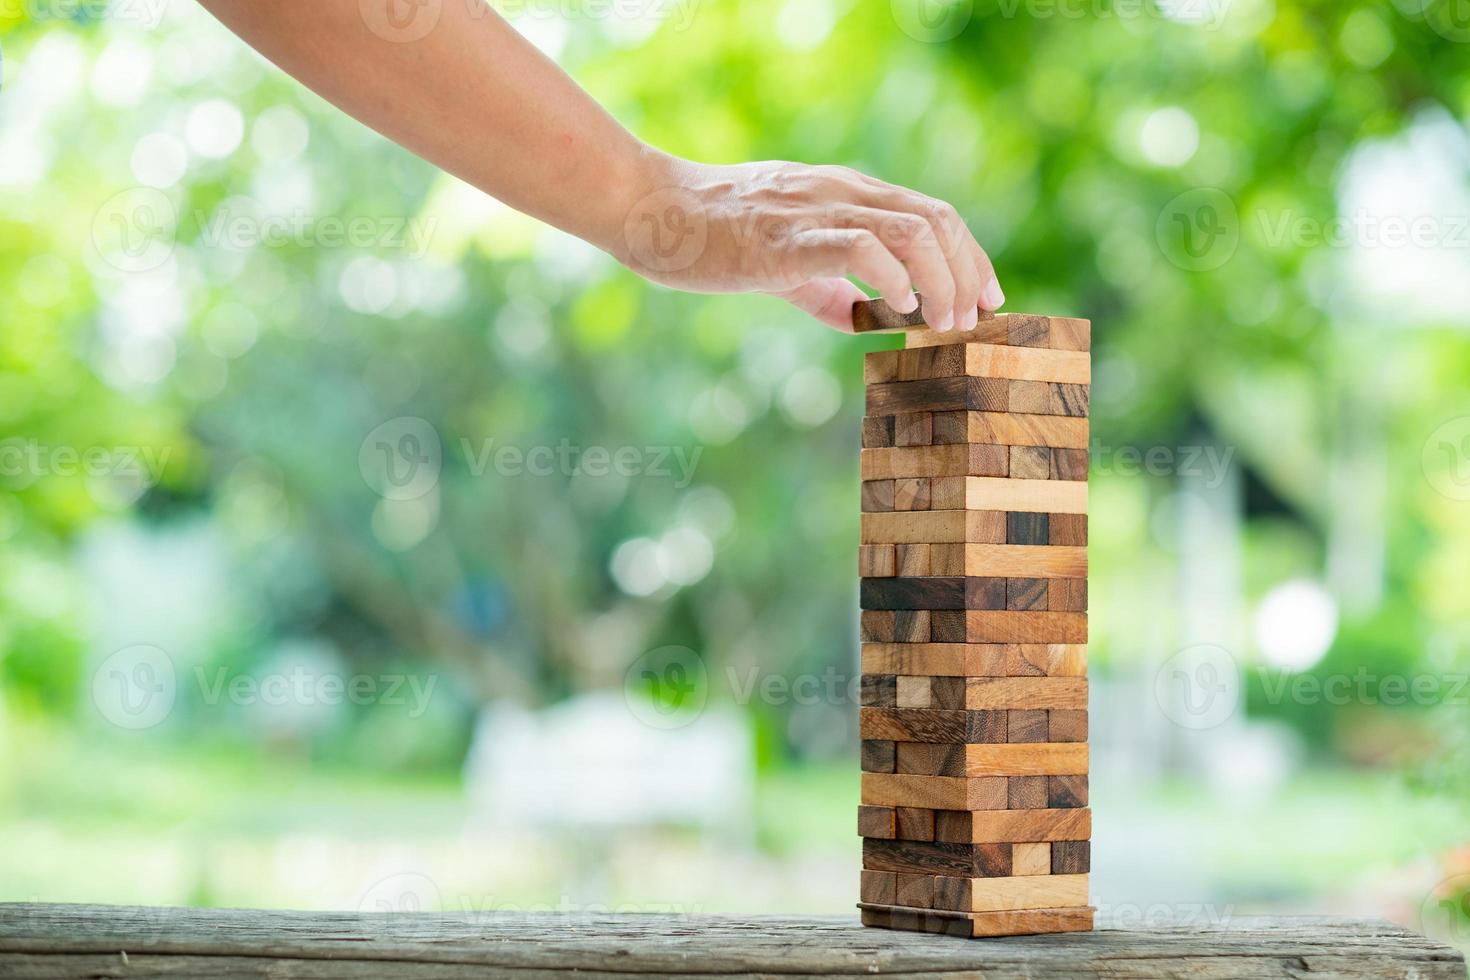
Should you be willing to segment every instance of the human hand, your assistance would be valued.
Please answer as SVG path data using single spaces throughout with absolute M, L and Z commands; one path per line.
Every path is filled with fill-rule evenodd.
M 917 308 L 916 289 L 923 294 L 926 323 L 937 331 L 973 329 L 981 309 L 994 310 L 1005 301 L 990 260 L 951 205 L 846 168 L 773 161 L 721 166 L 699 164 L 650 153 L 647 181 L 625 213 L 621 239 L 611 249 L 624 264 L 648 279 L 679 289 L 697 292 L 765 292 L 783 298 L 832 327 L 850 332 L 853 304 L 869 297 L 845 277 L 851 275 L 873 287 L 889 305 L 904 313 Z

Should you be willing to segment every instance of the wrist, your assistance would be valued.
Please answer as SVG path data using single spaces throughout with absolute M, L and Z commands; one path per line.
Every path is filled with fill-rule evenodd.
M 613 168 L 606 198 L 607 206 L 603 208 L 594 239 L 588 239 L 625 265 L 631 264 L 631 234 L 636 233 L 639 211 L 647 208 L 650 197 L 683 186 L 682 171 L 687 162 L 649 145 L 639 142 L 621 165 Z

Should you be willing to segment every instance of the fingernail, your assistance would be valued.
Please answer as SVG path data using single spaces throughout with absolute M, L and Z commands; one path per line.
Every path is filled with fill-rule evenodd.
M 894 307 L 898 312 L 905 314 L 914 312 L 918 307 L 919 303 L 917 294 L 910 292 L 905 295 Z
M 991 279 L 987 284 L 984 290 L 984 298 L 989 309 L 993 310 L 997 309 L 1005 303 L 1005 296 L 999 285 L 997 280 Z
M 951 330 L 954 325 L 954 315 L 952 309 L 943 316 L 938 322 L 934 324 L 934 329 L 939 332 L 946 332 Z
M 973 330 L 976 326 L 978 322 L 978 309 L 974 308 L 970 308 L 961 316 L 957 326 L 957 330 L 967 332 Z

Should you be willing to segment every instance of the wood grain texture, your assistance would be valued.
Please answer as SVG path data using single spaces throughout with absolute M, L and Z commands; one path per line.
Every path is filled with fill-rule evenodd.
M 1047 776 L 1048 794 L 1047 807 L 1061 809 L 1087 807 L 1089 798 L 1088 775 L 1074 776 Z
M 895 546 L 891 544 L 859 545 L 858 571 L 861 577 L 879 577 L 896 575 L 897 565 Z
M 1094 926 L 1094 911 L 1091 907 L 971 913 L 917 908 L 908 906 L 867 904 L 860 903 L 862 924 L 883 929 L 969 938 L 1023 937 L 1044 934 L 1090 933 Z M 1153 974 L 1132 972 L 1126 975 L 1136 978 L 1155 976 L 1177 977 L 1182 974 Z M 999 976 L 988 967 L 975 975 L 990 979 Z M 1115 976 L 1119 974 L 1076 973 L 1071 976 Z M 1027 973 L 1027 980 L 1041 980 L 1042 974 Z
M 1052 847 L 1052 875 L 1087 874 L 1090 869 L 1090 841 L 1086 840 L 1055 842 Z
M 896 876 L 894 872 L 873 871 L 865 869 L 861 871 L 860 886 L 861 903 L 895 904 L 896 899 Z
M 1039 875 L 1049 875 L 1051 871 L 1051 843 L 1047 842 L 1012 843 L 1012 874 L 1020 876 Z
M 979 475 L 967 477 L 965 489 L 965 505 L 967 509 L 980 510 L 1041 512 L 1086 515 L 1088 500 L 1086 481 L 1036 480 L 1017 480 Z M 899 450 L 862 450 L 864 455 L 876 453 L 891 453 Z
M 931 775 L 961 777 L 966 776 L 966 763 L 963 744 L 949 743 L 895 742 L 896 758 L 895 772 L 916 775 Z
M 1031 644 L 1049 642 L 1080 644 L 1087 643 L 1087 614 L 1071 612 L 1003 611 L 998 612 L 969 610 L 965 612 L 966 629 L 965 640 L 971 642 Z
M 880 448 L 891 447 L 895 445 L 896 430 L 895 416 L 868 416 L 863 419 L 862 438 L 862 447 L 867 448 Z
M 917 644 L 863 643 L 860 652 L 861 668 L 865 673 L 884 673 L 958 677 L 973 676 L 1006 676 L 1010 653 L 1005 645 L 921 643 Z
M 1013 743 L 986 745 L 965 745 L 966 776 L 984 776 L 1037 776 L 1086 774 L 1088 769 L 1088 747 L 1086 743 L 1075 742 L 1071 743 Z
M 893 740 L 862 739 L 860 745 L 860 763 L 862 771 L 885 773 L 896 772 L 896 744 Z
M 1076 677 L 1085 677 L 1087 666 L 1087 646 L 1078 644 L 1012 644 L 1003 646 L 1006 661 L 1004 674 L 1015 677 L 1031 676 Z
M 964 344 L 965 374 L 974 376 L 1049 383 L 1090 384 L 1091 356 L 1085 352 L 1063 351 L 982 344 Z M 1011 411 L 1019 410 L 1012 406 Z
M 866 512 L 886 512 L 894 510 L 895 494 L 895 482 L 892 478 L 885 480 L 866 480 L 861 483 L 860 494 L 861 511 Z
M 860 541 L 864 544 L 1004 544 L 1007 528 L 1006 515 L 999 511 L 955 510 L 900 511 L 865 513 L 860 516 Z M 1002 551 L 978 554 L 993 554 L 997 560 L 1012 559 L 1012 567 L 1020 567 L 1019 559 L 1028 559 L 1039 563 L 1048 559 L 1062 571 L 1086 575 L 1085 551 L 1059 552 L 1049 548 L 1030 551 Z M 964 560 L 963 551 L 945 553 Z M 947 564 L 953 564 L 953 557 L 949 557 Z M 1027 570 L 1023 574 L 1037 574 Z
M 856 915 L 812 917 L 728 915 L 489 912 L 482 910 L 382 913 L 136 908 L 81 905 L 0 904 L 0 975 L 72 980 L 122 976 L 217 977 L 299 977 L 308 980 L 360 980 L 387 975 L 412 980 L 482 977 L 548 977 L 575 974 L 595 980 L 651 973 L 671 979 L 763 976 L 856 978 L 870 976 L 952 978 L 984 976 L 988 980 L 1178 980 L 1299 980 L 1304 976 L 1352 980 L 1465 980 L 1464 956 L 1449 947 L 1383 921 L 1343 918 L 1230 916 L 1221 922 L 1194 920 L 1145 928 L 1112 928 L 1035 940 L 996 938 L 981 944 L 936 941 L 931 934 L 862 928 Z M 1064 916 L 1063 911 L 954 914 L 896 908 L 888 901 L 888 911 L 863 908 L 862 917 L 874 926 L 943 921 L 953 935 L 985 934 L 985 922 L 1005 923 L 1010 932 L 1025 932 L 1026 916 Z M 875 894 L 869 880 L 882 881 L 881 874 L 863 876 L 864 899 Z M 1058 932 L 1054 921 L 1031 931 Z
M 952 811 L 956 815 L 943 814 L 936 821 L 937 836 L 946 842 L 1001 843 L 1048 842 L 1086 840 L 1091 836 L 1091 810 L 1082 808 L 994 808 L 987 811 Z
M 979 477 L 1006 478 L 1009 471 L 1007 446 L 963 444 L 959 445 L 902 447 L 865 449 L 860 450 L 860 471 L 863 480 L 925 477 Z M 1060 486 L 1071 486 L 1075 481 L 1048 481 Z M 1000 507 L 982 508 L 975 509 L 1006 509 Z M 1050 509 L 1067 510 L 1061 507 Z
M 878 839 L 893 839 L 896 835 L 896 823 L 895 808 L 889 807 L 858 805 L 858 834 L 863 837 Z
M 967 398 L 963 407 L 972 410 L 1010 411 L 1015 413 L 1080 417 L 1087 417 L 1089 405 L 1089 385 L 1007 380 L 1005 395 L 992 391 L 985 400 L 987 404 L 980 404 L 974 399 Z M 1004 407 L 996 409 L 988 405 L 1005 401 Z M 969 378 L 972 385 L 979 379 Z M 883 414 L 871 410 L 869 414 Z
M 861 777 L 861 803 L 888 806 L 910 806 L 934 809 L 981 811 L 986 810 L 1004 810 L 1007 804 L 1007 790 L 1005 777 L 969 778 L 903 774 L 864 773 Z
M 1067 873 L 1042 876 L 1019 876 L 980 878 L 937 876 L 932 892 L 933 907 L 959 911 L 988 912 L 1027 909 L 1045 909 L 1084 906 L 1088 900 L 1088 875 Z
M 859 729 L 861 738 L 910 742 L 951 743 L 980 743 L 1005 742 L 1006 720 L 1003 711 L 982 710 L 976 711 L 965 710 L 871 707 L 859 707 Z
M 860 607 L 864 609 L 948 610 L 966 610 L 966 592 L 967 580 L 963 578 L 933 578 L 890 577 L 886 578 L 863 578 L 860 584 Z
M 986 444 L 1025 445 L 1086 450 L 1089 445 L 1089 427 L 1087 419 L 1057 415 L 1039 415 L 1011 412 L 1003 413 L 963 412 L 964 437 L 961 441 Z M 943 424 L 945 432 L 950 432 L 958 426 L 948 414 Z
M 1086 677 L 1042 677 L 972 677 L 967 679 L 966 705 L 969 710 L 997 709 L 1087 709 L 1088 685 Z
M 922 874 L 986 878 L 1010 876 L 1011 850 L 1008 845 L 989 843 L 950 843 L 931 841 L 863 839 L 863 868 L 867 870 L 889 871 L 906 874 Z
M 1047 740 L 1054 743 L 1079 742 L 1086 742 L 1088 738 L 1088 712 L 1084 710 L 1055 709 L 1047 711 Z
M 1088 553 L 1085 548 L 1044 545 L 1024 545 L 968 543 L 965 552 L 966 575 L 978 576 L 1045 578 L 1086 578 L 1088 569 Z M 864 520 L 870 517 L 879 517 L 887 515 L 865 515 Z

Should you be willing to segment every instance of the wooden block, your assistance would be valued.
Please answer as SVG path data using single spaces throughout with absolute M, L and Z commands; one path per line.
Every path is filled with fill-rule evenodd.
M 1082 644 L 1087 642 L 1087 615 L 1083 613 L 1069 613 L 1042 611 L 981 611 L 971 610 L 966 612 L 966 641 L 1029 644 L 1051 642 Z M 883 582 L 902 581 L 897 579 L 878 579 L 871 582 Z
M 1009 477 L 1017 479 L 1051 479 L 1051 450 L 1045 447 L 1021 446 L 1009 446 Z
M 1055 876 L 1062 875 L 1086 875 L 1090 870 L 1090 842 L 1086 840 L 1057 842 L 1052 845 L 1052 855 L 1051 874 Z
M 964 608 L 978 610 L 1002 610 L 1006 609 L 1007 582 L 1005 578 L 982 576 L 964 578 Z
M 1005 712 L 989 710 L 976 711 L 935 709 L 870 707 L 863 706 L 859 709 L 860 736 L 865 739 L 886 739 L 900 742 L 973 743 L 1004 742 L 1006 737 Z
M 1006 580 L 1006 599 L 1005 608 L 1012 611 L 1049 610 L 1049 598 L 1048 580 L 1043 578 L 1010 578 Z M 1069 579 L 1058 579 L 1053 581 L 1077 581 Z
M 969 420 L 971 414 L 982 414 L 960 411 L 931 413 L 931 441 L 933 445 L 945 445 L 970 443 L 1008 444 L 1006 440 L 995 438 L 972 438 Z M 1010 416 L 1002 414 L 988 413 L 995 417 L 1005 418 Z
M 1050 453 L 1050 478 L 1056 480 L 1088 480 L 1089 454 L 1087 449 L 1052 449 Z
M 1044 607 L 1053 612 L 1085 612 L 1087 608 L 1088 587 L 1086 578 L 1057 578 L 1051 580 Z
M 852 312 L 854 333 L 861 333 L 890 330 L 925 329 L 921 302 L 912 313 L 902 314 L 881 300 L 855 302 Z M 895 351 L 886 351 L 881 353 L 898 353 Z M 873 353 L 866 356 L 872 358 Z
M 1090 321 L 1085 319 L 1051 317 L 1051 340 L 1053 348 L 1063 350 L 1090 351 Z
M 896 839 L 933 842 L 935 825 L 934 815 L 935 811 L 931 809 L 912 807 L 896 807 L 895 812 Z
M 1006 407 L 997 410 L 1026 414 L 1054 415 L 1077 417 L 1088 416 L 1089 386 L 1084 384 L 1067 384 L 1033 381 L 1007 381 Z M 965 407 L 975 410 L 987 410 L 967 401 Z M 999 401 L 999 396 L 992 394 L 990 401 Z M 972 382 L 980 379 L 966 379 Z
M 1047 718 L 1047 731 L 1046 740 L 1055 743 L 1086 742 L 1088 738 L 1088 714 L 1087 710 L 1065 709 L 1053 709 L 1046 712 Z
M 1045 546 L 1051 544 L 1049 526 L 1049 515 L 1045 513 L 1019 511 L 1005 513 L 1006 527 L 1005 543 L 1013 545 L 1022 545 Z
M 1085 645 L 1070 645 L 1062 644 L 1040 645 L 1004 645 L 1006 665 L 1004 674 L 1015 677 L 1030 676 L 1085 677 L 1087 664 L 1087 649 Z
M 1041 676 L 1037 677 L 967 677 L 966 705 L 969 710 L 1000 709 L 1014 709 L 1031 710 L 1056 708 L 1067 709 L 1087 709 L 1088 685 L 1085 677 L 1063 677 Z
M 867 448 L 886 448 L 895 446 L 896 432 L 895 416 L 869 416 L 864 418 L 862 432 L 862 447 Z
M 969 575 L 1040 578 L 1085 578 L 1087 574 L 1087 548 L 1045 545 L 977 544 L 966 544 L 966 570 Z M 885 518 L 889 515 L 872 514 L 861 517 L 866 527 L 869 519 Z
M 928 610 L 896 610 L 894 614 L 894 629 L 890 641 L 900 643 L 928 643 L 933 633 L 932 618 L 936 614 Z M 964 616 L 961 612 L 942 614 Z
M 884 904 L 894 903 L 896 898 L 896 875 L 892 872 L 887 872 L 863 870 L 861 874 L 860 895 L 863 902 L 870 902 Z
M 979 811 L 946 810 L 936 814 L 936 838 L 944 842 L 1007 843 L 1046 842 L 1086 840 L 1091 836 L 1091 810 L 1084 808 L 1043 808 L 1028 807 Z M 1038 777 L 1018 777 L 1010 781 L 1033 780 Z M 1053 779 L 1074 777 L 1048 777 Z
M 1013 743 L 1043 743 L 1048 741 L 1048 710 L 1013 709 L 1007 711 L 1007 741 Z
M 860 908 L 863 926 L 966 938 L 987 938 L 1011 936 L 1040 935 L 1093 930 L 1094 909 L 1087 907 L 1024 910 L 978 913 L 961 913 L 896 906 L 862 904 Z
M 926 511 L 879 513 L 863 513 L 860 518 L 860 539 L 862 543 L 964 543 L 971 523 L 965 511 L 960 510 Z
M 964 413 L 945 413 L 943 427 L 947 436 L 958 424 L 951 420 L 951 416 L 962 416 L 964 420 L 964 438 L 947 441 L 1011 445 L 1023 445 L 1086 450 L 1089 445 L 1089 428 L 1087 419 L 1054 415 L 1034 415 L 1009 412 L 1005 413 L 968 412 Z M 936 432 L 940 423 L 940 415 L 935 415 Z
M 858 836 L 879 839 L 894 839 L 896 830 L 895 808 L 861 805 L 858 809 Z
M 1016 876 L 984 879 L 947 876 L 938 876 L 934 884 L 932 902 L 935 907 L 962 911 L 985 912 L 1084 906 L 1088 898 L 1088 876 L 1084 874 L 1053 874 L 1045 876 Z
M 860 545 L 858 567 L 860 577 L 877 577 L 892 576 L 896 574 L 897 566 L 895 546 L 891 544 L 876 544 L 872 545 Z
M 932 809 L 956 809 L 973 811 L 1005 808 L 1008 802 L 1005 777 L 967 778 L 904 774 L 863 773 L 861 777 L 861 803 L 888 806 L 914 806 Z
M 931 509 L 930 478 L 903 478 L 895 480 L 894 510 L 899 511 L 926 511 Z
M 939 709 L 964 710 L 966 697 L 966 688 L 965 677 L 936 676 L 930 678 L 930 690 L 932 706 Z
M 932 510 L 953 510 L 964 511 L 966 507 L 966 477 L 931 477 L 930 482 L 930 501 Z
M 1012 653 L 1003 645 L 917 643 L 913 644 L 864 643 L 861 648 L 861 664 L 863 672 L 926 675 L 962 679 L 967 676 L 1007 676 L 1010 672 L 1007 665 Z
M 860 453 L 860 468 L 862 479 L 869 480 L 924 477 L 971 477 L 1006 478 L 1009 470 L 1007 446 L 964 444 L 862 449 Z M 1064 486 L 1073 485 L 1068 481 L 1046 481 Z
M 959 345 L 944 345 L 898 351 L 898 380 L 922 380 L 935 378 L 961 376 L 967 374 L 965 348 Z
M 934 897 L 934 876 L 926 874 L 910 874 L 896 873 L 896 904 L 904 907 L 925 908 L 932 908 Z
M 861 511 L 866 512 L 886 512 L 894 510 L 895 494 L 895 480 L 865 480 L 861 484 Z
M 964 577 L 964 560 L 965 556 L 963 544 L 957 543 L 936 543 L 919 546 L 926 549 L 929 557 L 929 574 L 937 576 Z M 967 521 L 967 535 L 970 531 L 972 525 Z
M 930 445 L 932 440 L 932 412 L 902 414 L 894 417 L 894 439 L 892 445 L 906 447 Z
M 899 351 L 895 350 L 886 351 L 870 352 L 864 355 L 864 384 L 878 384 L 898 380 Z
M 1066 383 L 1086 386 L 1090 383 L 1090 355 L 1081 352 L 1028 349 L 1008 346 L 977 344 L 968 344 L 963 347 L 965 354 L 965 373 L 972 376 L 1009 379 L 1039 383 Z M 1025 411 L 1013 405 L 1009 410 L 1013 412 Z
M 988 745 L 965 745 L 966 776 L 1009 776 L 1014 777 L 1086 774 L 1088 765 L 1088 747 L 1086 743 L 1008 743 Z
M 967 632 L 966 611 L 961 610 L 930 611 L 930 631 L 928 639 L 936 643 L 966 643 Z
M 984 843 L 949 843 L 930 841 L 884 840 L 864 838 L 863 843 L 863 868 L 869 870 L 888 871 L 903 874 L 922 874 L 986 878 L 1010 875 L 1011 851 L 1009 845 Z
M 1012 844 L 1012 874 L 1017 876 L 1046 875 L 1051 874 L 1051 852 L 1052 844 L 1048 842 L 1030 842 Z
M 1008 344 L 1044 348 L 1051 346 L 1050 340 L 1051 336 L 1050 318 L 1036 315 L 1018 314 L 1008 318 Z
M 1008 810 L 1038 810 L 1046 808 L 1047 796 L 1047 776 L 1019 775 L 1008 778 Z
M 957 377 L 869 384 L 866 388 L 866 414 L 872 416 L 895 415 L 904 413 L 963 410 L 971 408 L 969 390 L 973 379 L 961 376 Z M 1040 414 L 1068 414 L 1060 411 L 1048 411 Z M 997 411 L 1007 411 L 1006 406 L 1002 405 Z
M 865 642 L 874 642 L 891 643 L 896 642 L 895 611 L 865 610 L 860 613 L 860 639 Z
M 966 608 L 966 580 L 962 578 L 914 578 L 862 578 L 860 585 L 860 606 L 864 609 L 951 610 Z
M 897 708 L 929 708 L 931 704 L 931 679 L 926 676 L 911 676 L 901 675 L 896 678 L 897 684 Z
M 1050 515 L 1050 544 L 1057 546 L 1086 546 L 1088 542 L 1087 527 L 1087 517 L 1085 513 L 1058 513 Z
M 931 575 L 931 549 L 935 546 L 925 543 L 910 543 L 895 545 L 895 565 L 898 575 L 906 577 L 925 577 Z
M 965 505 L 967 509 L 978 510 L 1046 512 L 1052 515 L 1063 514 L 1086 515 L 1088 498 L 1086 481 L 1032 480 L 972 476 L 966 479 Z M 861 454 L 908 452 L 913 450 L 863 450 Z M 928 447 L 930 451 L 950 447 Z
M 956 743 L 936 743 L 896 742 L 895 772 L 904 774 L 964 777 L 966 765 L 963 745 Z
M 887 773 L 896 772 L 896 743 L 890 740 L 863 739 L 860 744 L 861 771 Z
M 1084 775 L 1048 776 L 1048 807 L 1059 809 L 1076 808 L 1085 808 L 1088 804 L 1088 776 Z M 1074 835 L 1079 838 L 1087 838 L 1089 833 Z

